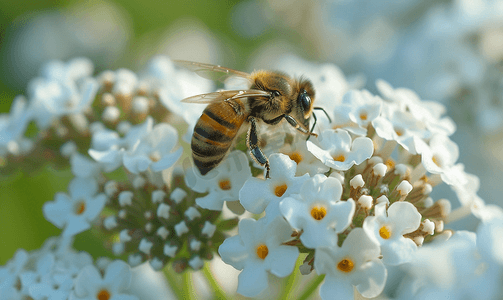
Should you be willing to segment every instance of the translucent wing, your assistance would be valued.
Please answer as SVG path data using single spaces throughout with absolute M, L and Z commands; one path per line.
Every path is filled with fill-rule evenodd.
M 210 103 L 222 101 L 226 101 L 236 99 L 250 97 L 270 97 L 270 93 L 265 91 L 259 90 L 225 90 L 222 91 L 204 94 L 192 96 L 181 100 L 182 102 L 191 103 Z
M 223 82 L 228 78 L 235 76 L 247 79 L 249 80 L 250 74 L 244 72 L 231 69 L 223 67 L 219 65 L 214 65 L 210 64 L 187 61 L 181 60 L 174 60 L 173 62 L 178 65 L 182 67 L 192 71 L 196 73 L 202 77 L 213 80 L 217 80 Z

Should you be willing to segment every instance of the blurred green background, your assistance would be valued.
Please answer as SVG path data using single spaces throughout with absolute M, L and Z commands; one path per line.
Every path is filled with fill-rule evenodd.
M 111 38 L 122 26 L 126 36 L 123 49 L 119 49 L 113 60 L 105 61 L 91 57 L 96 63 L 95 75 L 103 70 L 124 67 L 138 71 L 153 54 L 164 52 L 155 47 L 177 23 L 190 22 L 209 32 L 218 41 L 223 57 L 214 56 L 204 57 L 214 63 L 224 63 L 234 68 L 243 68 L 246 64 L 246 57 L 260 44 L 279 35 L 279 31 L 265 31 L 254 38 L 243 37 L 234 30 L 231 20 L 233 10 L 239 1 L 123 1 L 49 1 L 45 0 L 19 1 L 0 0 L 0 52 L 3 68 L 0 79 L 0 113 L 8 112 L 13 98 L 19 94 L 26 94 L 27 79 L 35 77 L 41 65 L 35 63 L 33 68 L 21 75 L 13 76 L 16 70 L 6 69 L 6 65 L 14 65 L 12 61 L 17 62 L 13 51 L 17 36 L 34 20 L 42 15 L 56 16 L 64 19 L 73 14 L 78 15 L 80 10 L 97 9 L 96 18 L 103 17 L 99 10 L 104 7 L 119 16 L 118 27 L 112 27 Z M 13 255 L 18 248 L 30 250 L 39 248 L 47 237 L 60 234 L 60 230 L 44 219 L 42 212 L 43 203 L 54 199 L 55 192 L 67 192 L 67 186 L 72 177 L 71 171 L 57 171 L 46 165 L 46 168 L 34 174 L 17 174 L 9 179 L 3 176 L 0 185 L 0 265 L 5 264 Z M 97 255 L 106 255 L 99 240 L 87 232 L 77 236 L 75 247 Z M 58 58 L 65 60 L 76 55 L 69 53 Z M 192 52 L 208 52 L 207 49 L 196 49 Z M 110 44 L 115 42 L 112 38 Z M 83 55 L 87 53 L 77 53 Z

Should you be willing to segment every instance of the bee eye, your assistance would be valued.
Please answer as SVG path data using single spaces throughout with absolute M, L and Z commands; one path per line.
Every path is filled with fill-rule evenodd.
M 299 95 L 298 97 L 298 101 L 301 105 L 304 111 L 308 111 L 310 107 L 311 103 L 311 99 L 310 97 L 304 89 Z
M 273 97 L 277 97 L 281 96 L 280 92 L 276 90 L 274 90 L 273 92 L 272 90 L 272 95 Z

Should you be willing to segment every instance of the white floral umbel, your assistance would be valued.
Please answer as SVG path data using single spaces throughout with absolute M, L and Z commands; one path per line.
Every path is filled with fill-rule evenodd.
M 267 271 L 276 276 L 280 277 L 284 277 L 292 273 L 297 259 L 299 255 L 299 249 L 295 247 L 281 244 L 291 239 L 292 228 L 280 217 L 278 217 L 268 224 L 264 219 L 257 221 L 253 219 L 242 219 L 239 224 L 239 234 L 225 240 L 223 244 L 219 247 L 219 254 L 224 262 L 231 265 L 235 268 L 242 271 L 239 275 L 237 292 L 242 295 L 249 297 L 253 297 L 258 295 L 268 287 L 268 276 Z

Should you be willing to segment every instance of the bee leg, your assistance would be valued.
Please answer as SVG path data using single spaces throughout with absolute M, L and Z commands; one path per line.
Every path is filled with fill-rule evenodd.
M 309 133 L 308 137 L 307 137 L 306 141 L 309 140 L 310 137 L 313 132 L 314 129 L 317 122 L 317 118 L 315 114 L 314 113 L 313 111 L 312 115 L 314 119 L 314 121 Z
M 308 131 L 299 125 L 295 119 L 289 115 L 284 115 L 284 117 L 292 127 L 293 127 L 299 131 L 310 136 L 312 135 L 317 137 L 318 136 L 317 134 L 310 131 Z
M 258 145 L 258 138 L 257 131 L 256 122 L 255 118 L 251 117 L 247 120 L 249 120 L 251 126 L 247 138 L 247 145 L 250 150 L 250 154 L 255 161 L 261 165 L 265 166 L 266 170 L 265 178 L 269 178 L 270 169 L 269 162 L 267 158 L 260 149 Z

